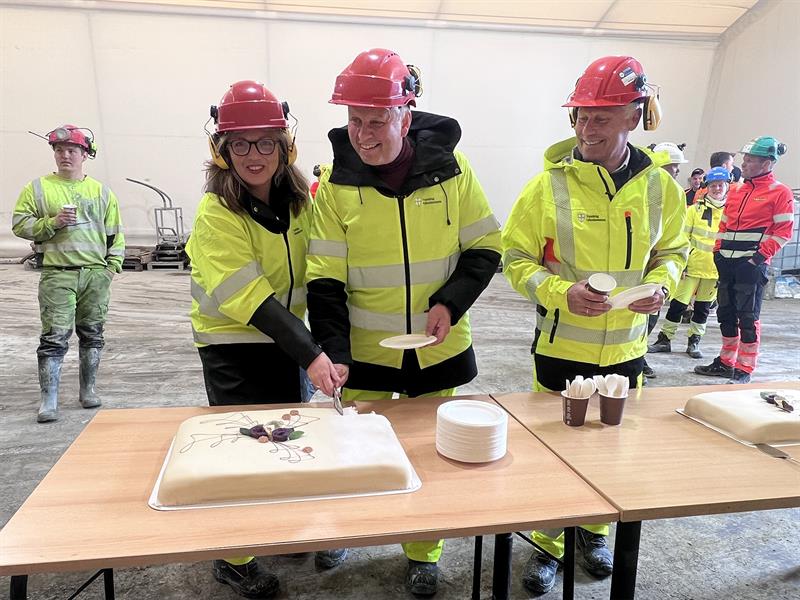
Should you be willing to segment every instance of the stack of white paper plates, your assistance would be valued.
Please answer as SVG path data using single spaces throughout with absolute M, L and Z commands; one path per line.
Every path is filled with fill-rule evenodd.
M 485 402 L 472 400 L 455 400 L 440 405 L 437 412 L 436 448 L 439 453 L 448 458 L 462 462 L 479 463 L 497 460 L 505 455 L 507 447 L 507 428 L 508 420 L 507 413 L 497 405 Z

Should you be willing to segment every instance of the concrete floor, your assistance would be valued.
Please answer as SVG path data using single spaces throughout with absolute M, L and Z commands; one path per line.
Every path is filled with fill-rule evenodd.
M 641 599 L 798 600 L 800 593 L 800 509 L 644 522 L 637 588 Z M 106 407 L 206 405 L 200 363 L 192 344 L 189 319 L 189 278 L 186 272 L 161 271 L 157 272 L 125 272 L 115 278 L 107 331 L 107 343 L 98 384 Z M 61 386 L 61 421 L 41 426 L 35 422 L 38 399 L 35 354 L 39 326 L 36 293 L 38 274 L 18 265 L 0 264 L 2 300 L 0 359 L 0 463 L 0 524 L 5 524 L 93 415 L 77 404 L 77 339 L 66 359 Z M 530 346 L 534 321 L 532 307 L 512 290 L 499 274 L 471 312 L 480 376 L 459 391 L 469 393 L 524 391 L 530 388 Z M 398 545 L 356 549 L 343 567 L 324 573 L 315 572 L 311 555 L 301 558 L 263 558 L 264 563 L 282 578 L 281 598 L 326 599 L 407 598 L 402 583 L 406 563 Z M 238 597 L 212 579 L 209 562 L 117 570 L 115 575 L 118 599 L 225 599 Z M 762 356 L 756 381 L 796 379 L 800 374 L 800 301 L 774 300 L 764 303 Z M 448 540 L 441 563 L 440 599 L 467 599 L 471 586 L 472 539 Z M 679 352 L 671 355 L 649 355 L 650 363 L 659 372 L 652 385 L 688 385 L 710 382 L 689 372 L 698 362 Z M 29 598 L 67 598 L 91 573 L 33 575 L 29 582 Z M 576 591 L 577 598 L 608 598 L 610 581 L 595 581 L 578 569 Z M 518 578 L 530 551 L 519 539 L 514 546 L 513 598 L 528 598 Z M 482 596 L 490 597 L 492 539 L 485 540 Z M 713 324 L 702 346 L 712 359 L 721 339 Z M 95 582 L 81 598 L 102 598 L 101 586 Z M 0 589 L 8 590 L 8 578 L 0 578 Z M 560 586 L 545 597 L 560 598 Z M 685 332 L 682 328 L 677 346 L 683 347 Z

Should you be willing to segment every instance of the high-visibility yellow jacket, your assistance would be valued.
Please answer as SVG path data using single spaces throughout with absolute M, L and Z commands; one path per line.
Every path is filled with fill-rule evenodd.
M 503 230 L 503 266 L 505 275 L 517 291 L 537 304 L 537 328 L 539 334 L 534 353 L 555 358 L 603 366 L 616 364 L 640 357 L 646 352 L 647 316 L 624 309 L 616 309 L 595 318 L 572 314 L 568 309 L 567 291 L 575 283 L 599 271 L 615 277 L 619 287 L 612 294 L 645 283 L 656 283 L 674 291 L 686 263 L 688 242 L 684 229 L 686 210 L 683 191 L 662 167 L 662 156 L 643 156 L 643 167 L 617 190 L 610 174 L 601 166 L 575 159 L 573 152 L 574 137 L 551 146 L 545 153 L 545 171 L 528 182 L 517 200 Z
M 688 276 L 706 279 L 718 279 L 718 274 L 713 257 L 713 251 L 717 236 L 720 221 L 725 206 L 716 207 L 709 200 L 708 196 L 704 196 L 687 209 L 686 230 L 691 246 L 686 268 L 686 272 Z
M 12 229 L 16 236 L 37 242 L 37 250 L 43 251 L 43 267 L 97 266 L 106 268 L 114 272 L 121 272 L 125 249 L 125 244 L 117 198 L 107 186 L 88 176 L 80 180 L 67 180 L 54 173 L 29 182 L 21 192 L 12 215 Z M 55 229 L 55 217 L 67 203 L 77 205 L 77 224 Z
M 303 319 L 306 311 L 306 293 L 304 285 L 306 254 L 311 217 L 310 203 L 297 218 L 290 213 L 289 229 L 284 233 L 272 233 L 252 218 L 250 214 L 239 214 L 228 209 L 220 197 L 212 193 L 206 193 L 200 202 L 191 236 L 186 249 L 192 264 L 191 294 L 192 302 L 191 317 L 195 343 L 198 347 L 213 344 L 252 343 L 273 343 L 272 339 L 248 323 L 259 306 L 272 295 L 298 318 Z
M 347 185 L 331 182 L 338 169 L 336 160 L 332 171 L 323 171 L 315 200 L 315 219 L 309 249 L 307 280 L 332 279 L 345 285 L 349 315 L 349 344 L 352 361 L 400 369 L 404 351 L 379 346 L 381 339 L 396 335 L 425 332 L 428 310 L 455 270 L 462 254 L 470 250 L 490 250 L 499 258 L 500 230 L 482 188 L 463 153 L 436 146 L 436 169 L 417 177 L 428 182 L 410 192 L 386 196 L 371 185 Z M 415 350 L 421 369 L 439 364 L 469 349 L 472 344 L 468 314 L 454 314 L 455 322 L 443 343 Z M 438 128 L 459 127 L 452 119 L 415 111 L 411 128 L 420 127 L 420 136 L 434 136 Z M 418 161 L 430 155 L 422 140 L 417 147 Z M 315 335 L 335 362 L 343 359 L 328 349 L 315 330 Z M 462 282 L 462 290 L 471 287 L 470 283 Z

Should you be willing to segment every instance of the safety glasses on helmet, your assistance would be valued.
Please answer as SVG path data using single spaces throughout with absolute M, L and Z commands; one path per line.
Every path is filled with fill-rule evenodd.
M 267 156 L 273 154 L 278 143 L 276 140 L 269 138 L 263 138 L 254 142 L 239 138 L 234 140 L 230 141 L 228 145 L 231 151 L 234 155 L 242 157 L 247 155 L 250 153 L 252 146 L 255 146 L 259 154 Z

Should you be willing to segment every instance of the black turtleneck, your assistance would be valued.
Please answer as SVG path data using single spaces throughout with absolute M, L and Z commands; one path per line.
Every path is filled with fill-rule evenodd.
M 387 164 L 372 167 L 389 189 L 395 191 L 399 189 L 405 180 L 412 166 L 414 159 L 414 149 L 408 138 L 405 137 L 399 154 L 393 161 Z

